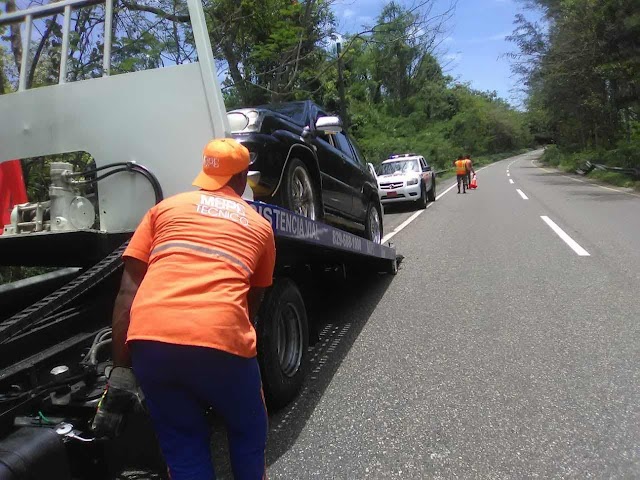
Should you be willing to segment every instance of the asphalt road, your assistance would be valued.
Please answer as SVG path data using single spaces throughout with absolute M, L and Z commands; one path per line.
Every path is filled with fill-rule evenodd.
M 406 258 L 398 275 L 354 281 L 351 286 L 326 292 L 328 301 L 314 309 L 313 316 L 323 324 L 320 341 L 312 350 L 312 369 L 301 396 L 285 410 L 272 415 L 267 457 L 268 473 L 271 479 L 450 478 L 640 478 L 640 197 L 585 183 L 574 177 L 535 167 L 532 153 L 495 163 L 478 173 L 479 188 L 463 196 L 454 189 L 442 194 L 453 181 L 438 185 L 439 199 L 393 236 L 392 242 Z M 414 214 L 409 210 L 385 214 L 387 236 Z M 228 478 L 218 457 L 219 478 Z M 550 226 L 563 230 L 565 240 Z

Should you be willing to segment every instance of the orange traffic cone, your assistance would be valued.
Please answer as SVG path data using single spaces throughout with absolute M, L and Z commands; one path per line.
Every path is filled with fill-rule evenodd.
M 470 183 L 469 188 L 474 189 L 478 188 L 477 187 L 477 179 L 475 174 L 474 174 Z

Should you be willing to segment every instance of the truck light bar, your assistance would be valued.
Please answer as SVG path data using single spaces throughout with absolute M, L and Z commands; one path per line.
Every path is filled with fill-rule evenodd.
M 402 154 L 394 154 L 388 157 L 390 158 L 388 159 L 404 158 L 408 157 L 419 156 L 418 154 L 414 153 L 406 153 Z

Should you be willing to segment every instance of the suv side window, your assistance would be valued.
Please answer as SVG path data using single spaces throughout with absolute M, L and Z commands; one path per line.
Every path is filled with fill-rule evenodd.
M 353 151 L 356 161 L 362 165 L 363 166 L 368 168 L 366 164 L 367 164 L 366 159 L 359 149 L 354 139 L 348 139 Z
M 349 141 L 344 133 L 340 132 L 333 136 L 336 141 L 336 147 L 350 158 L 353 158 L 354 155 L 350 145 Z

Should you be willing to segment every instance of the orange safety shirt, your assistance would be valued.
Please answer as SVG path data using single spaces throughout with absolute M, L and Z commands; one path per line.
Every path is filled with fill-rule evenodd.
M 455 164 L 456 168 L 456 174 L 459 175 L 465 175 L 467 172 L 466 160 L 456 160 Z
M 275 244 L 272 226 L 228 186 L 214 192 L 196 191 L 179 194 L 163 201 L 148 212 L 135 232 L 123 256 L 136 258 L 148 264 L 148 269 L 133 302 L 127 340 L 151 340 L 175 344 L 210 347 L 248 358 L 256 356 L 256 337 L 255 330 L 249 318 L 247 294 L 251 286 L 264 287 L 271 286 L 275 261 Z

